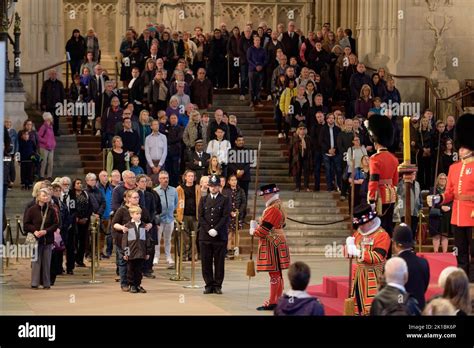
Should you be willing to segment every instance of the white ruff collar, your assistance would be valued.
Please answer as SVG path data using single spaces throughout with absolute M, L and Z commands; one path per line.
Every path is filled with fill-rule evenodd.
M 270 204 L 279 199 L 279 194 L 277 193 L 273 195 L 266 203 L 266 207 L 268 207 Z
M 372 226 L 369 230 L 365 231 L 364 232 L 361 228 L 362 226 L 359 227 L 358 230 L 359 233 L 364 236 L 369 235 L 373 233 L 380 227 L 381 223 L 381 221 L 379 217 L 377 217 L 373 220 L 373 224 Z

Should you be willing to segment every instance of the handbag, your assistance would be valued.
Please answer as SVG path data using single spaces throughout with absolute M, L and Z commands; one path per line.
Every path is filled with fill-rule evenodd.
M 34 234 L 30 232 L 26 235 L 25 245 L 37 245 L 38 241 L 37 237 Z M 48 205 L 44 214 L 42 214 L 42 221 L 41 226 L 39 230 L 43 230 L 46 218 L 49 208 L 49 206 Z

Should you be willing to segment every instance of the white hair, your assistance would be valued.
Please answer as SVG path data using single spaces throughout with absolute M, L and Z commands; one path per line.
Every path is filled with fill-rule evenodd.
M 43 120 L 46 121 L 48 119 L 52 121 L 53 121 L 53 117 L 51 113 L 49 112 L 44 112 L 42 116 Z
M 85 177 L 85 179 L 86 181 L 91 180 L 96 180 L 97 178 L 97 176 L 93 173 L 89 172 Z
M 385 267 L 385 277 L 387 283 L 394 283 L 404 285 L 406 281 L 406 276 L 408 273 L 408 268 L 405 260 L 399 257 L 392 257 L 386 262 Z
M 438 285 L 439 287 L 444 289 L 446 282 L 447 279 L 450 274 L 458 270 L 460 268 L 453 266 L 449 266 L 445 268 L 444 268 L 440 274 L 438 280 Z

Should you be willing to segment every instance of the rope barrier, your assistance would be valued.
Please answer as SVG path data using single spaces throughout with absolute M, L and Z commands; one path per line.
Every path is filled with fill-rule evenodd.
M 343 218 L 345 219 L 330 222 L 324 223 L 315 223 L 305 222 L 294 219 L 291 218 L 287 216 L 286 219 L 288 219 L 290 221 L 301 224 L 313 226 L 324 226 L 331 225 L 348 221 L 352 220 L 351 219 L 351 217 Z M 247 225 L 251 225 L 249 223 L 244 221 L 243 224 Z

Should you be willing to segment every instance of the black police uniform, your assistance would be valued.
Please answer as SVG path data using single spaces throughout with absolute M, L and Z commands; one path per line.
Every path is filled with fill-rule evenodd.
M 219 193 L 213 198 L 211 192 L 200 200 L 199 209 L 199 242 L 203 277 L 206 284 L 206 289 L 205 293 L 220 293 L 224 277 L 224 266 L 228 236 L 228 228 L 230 221 L 230 213 L 231 211 L 230 202 L 228 198 Z M 214 238 L 207 232 L 214 228 L 218 233 Z M 219 182 L 219 178 L 213 176 L 210 180 L 209 185 L 215 184 L 213 181 Z

